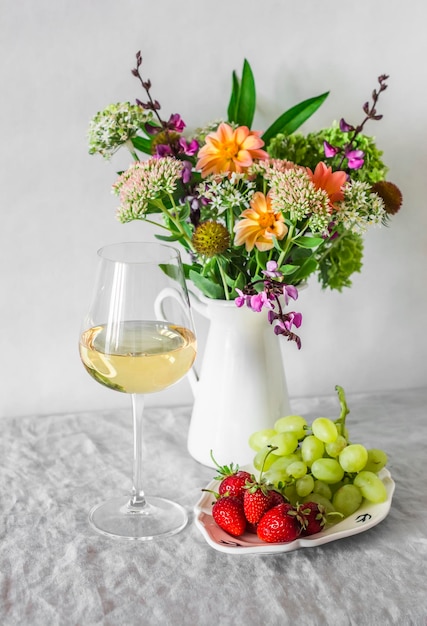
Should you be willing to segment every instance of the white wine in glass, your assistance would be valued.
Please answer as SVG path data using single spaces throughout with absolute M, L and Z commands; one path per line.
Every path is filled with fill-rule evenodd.
M 147 496 L 143 489 L 143 444 L 142 425 L 145 394 L 158 392 L 178 382 L 190 370 L 196 355 L 196 340 L 188 295 L 179 252 L 172 247 L 156 243 L 136 242 L 109 245 L 98 251 L 99 267 L 92 304 L 84 320 L 80 337 L 80 357 L 87 371 L 97 382 L 113 390 L 130 394 L 132 399 L 134 440 L 133 485 L 130 495 L 115 497 L 93 508 L 88 518 L 95 529 L 106 535 L 131 539 L 148 540 L 174 534 L 183 529 L 187 522 L 187 513 L 181 505 L 159 496 Z

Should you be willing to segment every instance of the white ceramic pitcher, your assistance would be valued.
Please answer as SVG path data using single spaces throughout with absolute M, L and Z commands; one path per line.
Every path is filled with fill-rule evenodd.
M 266 310 L 255 312 L 246 307 L 238 308 L 234 301 L 214 300 L 190 293 L 191 306 L 198 312 L 210 320 L 210 325 L 199 377 L 193 369 L 188 375 L 194 395 L 194 403 L 188 437 L 188 449 L 193 458 L 205 465 L 213 467 L 210 450 L 220 464 L 238 463 L 240 466 L 252 462 L 255 453 L 249 447 L 248 438 L 255 431 L 271 427 L 278 418 L 291 413 L 280 345 L 284 339 L 275 335 L 272 327 L 268 322 Z

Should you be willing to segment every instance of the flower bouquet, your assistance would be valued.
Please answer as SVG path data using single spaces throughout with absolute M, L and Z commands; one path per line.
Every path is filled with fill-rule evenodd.
M 301 325 L 301 313 L 284 310 L 290 299 L 297 299 L 299 286 L 315 273 L 323 287 L 340 290 L 351 285 L 351 274 L 361 271 L 363 252 L 363 234 L 373 224 L 387 224 L 391 215 L 399 210 L 402 200 L 400 190 L 386 179 L 387 168 L 373 138 L 363 134 L 366 123 L 383 117 L 377 112 L 378 99 L 387 86 L 388 75 L 381 75 L 369 101 L 364 104 L 362 122 L 353 125 L 342 119 L 330 127 L 304 135 L 297 130 L 325 102 L 328 92 L 304 101 L 284 112 L 265 132 L 251 130 L 256 106 L 255 80 L 250 65 L 245 59 L 240 78 L 234 71 L 227 116 L 189 134 L 180 115 L 175 113 L 166 118 L 162 117 L 160 104 L 152 95 L 152 83 L 141 75 L 142 55 L 137 52 L 133 73 L 145 93 L 145 99 L 111 105 L 93 117 L 89 129 L 90 153 L 99 153 L 108 160 L 121 145 L 129 149 L 134 161 L 126 171 L 120 173 L 112 188 L 119 198 L 118 219 L 123 223 L 138 219 L 159 226 L 158 240 L 180 244 L 187 253 L 185 265 L 186 277 L 209 299 L 235 300 L 237 306 L 248 306 L 257 312 L 265 308 L 275 333 L 301 344 L 294 329 Z

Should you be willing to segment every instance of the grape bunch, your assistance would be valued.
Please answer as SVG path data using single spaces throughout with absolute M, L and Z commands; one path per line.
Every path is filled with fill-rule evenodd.
M 327 513 L 336 512 L 346 517 L 357 511 L 364 499 L 373 503 L 384 502 L 387 498 L 386 488 L 378 473 L 387 464 L 387 454 L 379 449 L 367 449 L 363 444 L 350 442 L 345 418 L 349 412 L 343 388 L 336 386 L 341 409 L 340 417 L 335 420 L 325 417 L 317 417 L 309 426 L 304 417 L 297 415 L 288 415 L 277 420 L 273 429 L 260 430 L 250 435 L 249 444 L 256 454 L 253 463 L 256 470 L 263 471 L 264 479 L 282 493 L 289 502 L 295 506 L 302 503 L 315 502 L 324 506 Z

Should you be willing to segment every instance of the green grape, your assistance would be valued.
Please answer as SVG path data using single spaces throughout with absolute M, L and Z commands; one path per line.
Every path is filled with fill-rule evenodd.
M 279 457 L 275 456 L 272 464 L 268 466 L 268 469 L 264 472 L 264 476 L 267 481 L 277 486 L 279 482 L 287 483 L 291 479 L 286 470 L 288 466 L 295 462 L 299 462 L 300 458 L 298 454 L 294 453 L 293 454 L 286 456 Z
M 307 424 L 306 420 L 302 417 L 298 415 L 290 415 L 280 418 L 275 422 L 274 427 L 277 432 L 292 432 L 296 435 L 298 439 L 302 439 L 306 433 Z
M 368 449 L 368 460 L 366 464 L 363 469 L 366 471 L 370 471 L 376 473 L 378 473 L 382 468 L 386 466 L 388 460 L 385 452 L 379 449 Z
M 275 458 L 274 463 L 269 467 L 273 470 L 278 471 L 286 471 L 288 466 L 293 463 L 301 460 L 300 455 L 296 452 L 292 453 L 292 454 Z
M 341 481 L 344 475 L 344 471 L 340 464 L 339 464 L 337 460 L 329 458 L 319 458 L 313 462 L 311 467 L 311 471 L 314 477 L 328 484 L 332 484 Z
M 326 513 L 329 513 L 334 511 L 334 509 L 333 505 L 330 500 L 326 498 L 320 494 L 316 493 L 311 493 L 302 499 L 304 503 L 311 502 L 315 502 L 324 506 Z
M 366 448 L 360 444 L 350 444 L 342 450 L 339 456 L 339 463 L 345 472 L 353 473 L 361 471 L 366 465 L 368 458 L 368 454 Z
M 354 479 L 354 485 L 359 487 L 364 498 L 374 503 L 380 503 L 387 500 L 387 491 L 385 486 L 381 479 L 374 473 L 369 471 L 360 471 Z
M 253 464 L 256 470 L 260 471 L 264 468 L 265 471 L 269 469 L 278 457 L 272 452 L 270 453 L 271 448 L 269 446 L 265 446 L 265 447 L 258 451 L 254 457 Z
M 330 485 L 330 487 L 332 495 L 341 487 L 345 484 L 347 484 L 347 482 L 345 482 L 345 477 L 344 479 Z M 332 501 L 332 496 L 331 499 Z
M 337 427 L 333 421 L 328 418 L 323 417 L 319 417 L 313 421 L 312 426 L 312 431 L 315 436 L 320 440 L 325 443 L 329 443 L 333 442 L 337 439 L 338 433 Z
M 335 510 L 341 513 L 346 517 L 355 512 L 361 505 L 363 498 L 361 491 L 355 484 L 347 484 L 341 486 L 334 494 L 332 501 Z
M 271 437 L 268 442 L 269 445 L 278 447 L 275 451 L 276 456 L 283 456 L 288 455 L 294 452 L 298 446 L 298 438 L 294 433 L 290 432 L 279 432 Z
M 325 451 L 329 456 L 334 458 L 338 457 L 341 452 L 347 445 L 347 441 L 345 437 L 341 435 L 338 435 L 334 442 L 330 442 L 325 444 Z
M 314 480 L 312 474 L 307 474 L 302 477 L 296 480 L 295 485 L 296 492 L 299 497 L 303 497 L 307 496 L 312 493 L 314 486 Z
M 284 484 L 292 480 L 288 475 L 285 470 L 275 470 L 271 468 L 263 473 L 263 476 L 267 483 L 274 485 L 277 488 L 280 483 Z
M 283 492 L 285 497 L 293 506 L 297 505 L 299 501 L 299 497 L 297 493 L 295 484 L 291 484 L 291 485 L 286 486 Z
M 329 500 L 331 500 L 332 496 L 332 492 L 331 488 L 328 484 L 324 482 L 319 480 L 315 480 L 314 483 L 313 492 L 318 494 L 321 495 Z
M 249 445 L 251 449 L 257 452 L 266 446 L 268 442 L 276 433 L 276 431 L 272 429 L 265 429 L 252 433 L 249 439 Z
M 307 472 L 307 465 L 302 461 L 296 461 L 290 464 L 289 464 L 286 470 L 287 474 L 292 477 L 296 479 L 302 478 Z
M 324 451 L 324 444 L 318 438 L 313 435 L 309 435 L 304 438 L 301 444 L 301 448 L 302 460 L 310 467 L 314 461 L 323 457 Z

